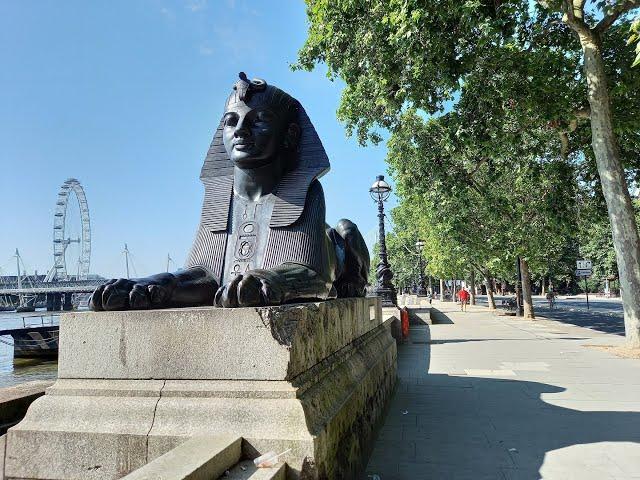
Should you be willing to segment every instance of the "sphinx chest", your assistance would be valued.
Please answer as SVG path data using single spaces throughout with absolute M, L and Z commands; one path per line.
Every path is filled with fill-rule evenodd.
M 273 211 L 275 200 L 273 195 L 268 195 L 255 202 L 245 200 L 234 194 L 229 214 L 228 232 L 223 270 L 223 284 L 227 283 L 236 275 L 258 268 L 263 268 L 263 262 L 269 236 L 269 219 Z

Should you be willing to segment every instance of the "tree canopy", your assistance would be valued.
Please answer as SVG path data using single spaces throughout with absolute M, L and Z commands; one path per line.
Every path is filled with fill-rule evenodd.
M 432 0 L 308 0 L 309 33 L 295 68 L 313 69 L 318 63 L 326 66 L 329 79 L 340 78 L 346 82 L 337 116 L 360 143 L 382 141 L 382 131 L 390 132 L 388 161 L 401 201 L 393 216 L 396 223 L 394 242 L 410 245 L 417 237 L 427 240 L 425 251 L 431 273 L 448 276 L 466 264 L 508 275 L 516 255 L 527 259 L 533 275 L 569 274 L 575 257 L 590 250 L 584 220 L 586 211 L 599 213 L 595 223 L 606 229 L 606 213 L 626 208 L 615 188 L 627 189 L 624 176 L 601 182 L 603 172 L 625 167 L 628 181 L 637 181 L 640 170 L 640 77 L 630 66 L 637 60 L 638 26 L 630 17 L 640 0 L 561 0 L 530 2 L 526 0 Z M 619 232 L 612 239 L 618 246 L 618 265 L 624 240 Z M 622 229 L 637 228 L 632 217 Z M 612 256 L 602 255 L 603 270 Z

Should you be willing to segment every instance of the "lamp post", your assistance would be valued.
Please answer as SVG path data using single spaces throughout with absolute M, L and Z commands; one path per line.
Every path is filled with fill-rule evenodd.
M 417 295 L 426 295 L 425 281 L 424 274 L 424 266 L 423 261 L 422 250 L 425 244 L 423 241 L 419 240 L 415 243 L 418 253 L 419 281 Z
M 377 283 L 374 289 L 375 294 L 381 298 L 382 306 L 395 306 L 397 302 L 395 289 L 391 281 L 393 274 L 388 263 L 385 237 L 384 216 L 384 203 L 390 195 L 391 188 L 385 180 L 383 175 L 378 175 L 375 180 L 369 191 L 372 198 L 378 205 L 380 260 L 376 269 L 376 273 Z

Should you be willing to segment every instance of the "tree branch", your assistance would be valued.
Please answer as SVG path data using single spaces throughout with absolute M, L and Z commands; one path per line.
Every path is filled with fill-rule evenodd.
M 583 20 L 584 16 L 584 8 L 585 0 L 573 0 L 573 6 L 572 4 L 574 14 L 578 19 Z
M 562 0 L 561 7 L 563 11 L 563 22 L 570 26 L 574 31 L 580 35 L 590 35 L 591 31 L 589 27 L 585 22 L 583 18 L 584 12 L 584 2 L 577 0 Z M 633 2 L 637 0 L 629 0 Z
M 561 144 L 561 158 L 566 161 L 568 157 L 570 144 L 568 134 L 574 132 L 577 128 L 579 120 L 590 119 L 590 107 L 585 108 L 578 109 L 573 112 L 573 118 L 569 120 L 568 124 L 566 126 L 562 125 L 558 128 L 558 132 Z
M 584 108 L 578 109 L 574 112 L 574 116 L 578 119 L 590 119 L 591 112 L 590 111 L 590 107 L 586 107 Z
M 558 132 L 559 134 L 560 139 L 561 143 L 561 152 L 560 152 L 562 159 L 566 162 L 567 159 L 569 154 L 569 139 L 567 131 L 563 130 L 562 130 Z
M 469 261 L 470 265 L 479 273 L 482 275 L 484 275 L 484 273 L 481 267 L 476 263 L 472 261 Z
M 640 7 L 640 0 L 626 0 L 626 1 L 617 6 L 613 10 L 610 14 L 605 16 L 593 29 L 596 34 L 600 35 L 606 31 L 620 16 L 634 8 Z

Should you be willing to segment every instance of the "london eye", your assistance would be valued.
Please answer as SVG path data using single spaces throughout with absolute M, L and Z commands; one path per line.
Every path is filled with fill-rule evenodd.
M 73 177 L 64 182 L 58 194 L 54 216 L 53 237 L 54 265 L 49 272 L 45 281 L 74 279 L 79 280 L 86 280 L 89 273 L 91 250 L 91 235 L 89 211 L 85 193 L 79 181 Z M 70 258 L 70 244 L 78 244 L 78 251 L 77 258 Z

